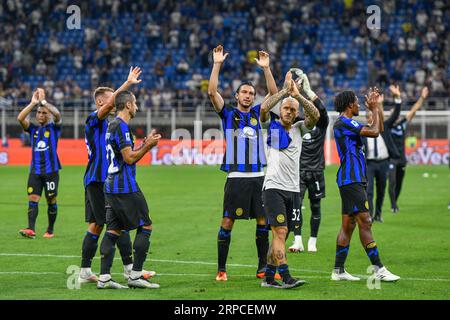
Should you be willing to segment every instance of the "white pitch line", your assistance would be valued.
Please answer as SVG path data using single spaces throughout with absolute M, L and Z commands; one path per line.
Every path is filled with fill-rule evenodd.
M 38 254 L 28 253 L 0 253 L 0 256 L 6 256 L 39 257 L 49 257 L 69 259 L 76 258 L 80 260 L 81 256 L 67 255 Z M 154 259 L 147 259 L 147 261 L 159 262 L 166 263 L 191 264 L 208 265 L 216 266 L 218 264 L 215 262 L 193 261 L 176 260 Z M 299 269 L 295 268 L 290 268 L 291 271 L 306 272 L 317 273 L 328 274 L 330 273 L 318 270 Z M 238 267 L 255 268 L 255 265 L 235 264 L 227 264 L 227 266 L 232 267 Z M 116 257 L 115 260 L 121 260 L 121 257 Z M 99 257 L 94 257 L 94 259 L 99 259 Z
M 40 254 L 20 253 L 0 253 L 0 257 L 3 256 L 33 257 L 49 257 L 69 259 L 75 258 L 80 259 L 82 256 L 66 255 Z M 216 265 L 214 262 L 194 261 L 173 260 L 153 259 L 148 259 L 148 261 L 187 264 Z M 450 278 L 403 278 L 403 277 L 399 280 L 416 281 L 425 281 L 446 282 L 450 282 Z M 329 274 L 331 273 L 323 271 L 317 270 L 313 270 L 290 268 L 291 271 L 304 272 L 318 273 L 325 274 Z M 254 268 L 254 265 L 236 264 L 226 264 L 229 266 L 235 267 L 239 267 Z M 202 274 L 163 274 L 166 275 L 177 275 L 181 276 L 185 275 L 200 276 L 211 276 L 210 274 L 206 275 Z M 0 275 L 5 274 L 27 274 L 27 272 L 15 272 L 11 273 L 5 272 L 0 272 Z M 61 273 L 51 273 L 41 272 L 43 273 L 35 272 L 28 272 L 28 274 L 63 274 Z M 305 278 L 330 278 L 323 276 L 302 276 Z M 356 275 L 359 277 L 364 278 L 368 278 L 368 275 Z M 116 257 L 115 260 L 120 260 L 120 257 Z M 247 277 L 247 274 L 242 276 Z M 97 256 L 95 259 L 99 259 Z

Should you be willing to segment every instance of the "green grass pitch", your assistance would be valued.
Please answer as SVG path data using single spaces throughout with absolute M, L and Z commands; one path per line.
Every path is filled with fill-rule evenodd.
M 277 290 L 260 287 L 260 280 L 256 278 L 255 221 L 238 221 L 232 233 L 232 241 L 228 261 L 228 283 L 214 281 L 216 269 L 216 238 L 220 221 L 225 177 L 217 167 L 195 166 L 163 167 L 138 167 L 138 182 L 147 199 L 154 225 L 150 251 L 144 268 L 158 271 L 155 279 L 162 287 L 157 290 L 98 291 L 92 283 L 73 290 L 66 288 L 73 276 L 66 273 L 68 266 L 80 264 L 81 242 L 86 230 L 84 219 L 84 190 L 82 185 L 83 167 L 65 167 L 61 172 L 58 203 L 59 214 L 53 239 L 42 239 L 47 223 L 47 205 L 41 200 L 37 225 L 37 238 L 33 240 L 23 239 L 16 232 L 26 226 L 27 199 L 26 195 L 27 167 L 0 167 L 0 299 L 274 299 L 450 299 L 450 213 L 448 209 L 450 172 L 447 167 L 408 166 L 399 206 L 401 211 L 395 216 L 390 211 L 387 193 L 384 208 L 384 224 L 375 223 L 373 230 L 383 263 L 394 273 L 403 277 L 398 283 L 381 283 L 381 289 L 368 290 L 366 280 L 369 261 L 355 232 L 346 266 L 350 273 L 364 276 L 363 280 L 357 283 L 333 282 L 329 280 L 334 261 L 335 241 L 340 225 L 340 200 L 335 180 L 336 166 L 326 168 L 327 197 L 322 203 L 322 220 L 318 243 L 319 252 L 315 254 L 304 253 L 288 254 L 288 261 L 292 274 L 304 278 L 308 284 L 293 290 Z M 113 271 L 115 279 L 124 284 L 121 260 L 117 250 Z M 304 244 L 309 236 L 309 200 L 304 213 Z M 99 272 L 98 253 L 93 265 L 93 270 Z

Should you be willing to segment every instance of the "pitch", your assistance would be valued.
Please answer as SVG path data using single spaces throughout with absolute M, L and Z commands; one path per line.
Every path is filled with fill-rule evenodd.
M 367 285 L 368 259 L 355 236 L 352 242 L 346 268 L 349 272 L 364 277 L 359 283 L 333 282 L 329 280 L 334 261 L 335 239 L 340 223 L 340 199 L 335 181 L 336 167 L 332 166 L 326 169 L 327 198 L 323 201 L 322 218 L 318 242 L 318 254 L 306 253 L 287 254 L 292 274 L 309 282 L 298 290 L 275 290 L 260 288 L 260 279 L 256 279 L 255 222 L 238 221 L 233 231 L 228 264 L 228 283 L 214 281 L 217 266 L 216 238 L 220 220 L 225 176 L 217 167 L 182 166 L 162 167 L 138 167 L 138 182 L 148 200 L 154 227 L 149 255 L 144 268 L 158 271 L 157 281 L 162 287 L 158 290 L 120 290 L 98 291 L 93 283 L 77 289 L 67 289 L 74 285 L 72 269 L 67 272 L 69 266 L 80 266 L 81 240 L 86 230 L 84 219 L 84 193 L 82 182 L 84 167 L 64 167 L 61 173 L 58 203 L 60 212 L 55 228 L 55 238 L 45 240 L 42 236 L 47 225 L 47 205 L 41 200 L 35 240 L 23 239 L 16 232 L 26 226 L 26 186 L 28 167 L 0 167 L 2 182 L 0 189 L 0 266 L 0 299 L 253 299 L 450 299 L 450 234 L 447 229 L 450 224 L 450 212 L 447 208 L 450 174 L 447 167 L 409 166 L 399 205 L 401 211 L 396 216 L 389 211 L 389 198 L 385 199 L 383 211 L 384 224 L 375 223 L 373 228 L 383 261 L 388 268 L 403 278 L 397 283 L 381 283 L 381 288 L 370 290 Z M 113 267 L 113 276 L 119 283 L 126 283 L 122 276 L 122 265 L 118 260 Z M 304 243 L 309 238 L 309 202 L 304 211 Z M 100 260 L 98 253 L 91 269 L 98 273 Z M 287 244 L 291 243 L 292 235 Z

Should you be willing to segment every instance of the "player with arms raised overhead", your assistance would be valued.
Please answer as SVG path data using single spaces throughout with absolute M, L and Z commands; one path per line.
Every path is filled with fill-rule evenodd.
M 401 278 L 389 272 L 381 262 L 377 245 L 373 238 L 371 229 L 372 221 L 369 213 L 366 189 L 367 180 L 366 175 L 366 161 L 363 149 L 362 136 L 369 137 L 377 137 L 382 127 L 382 121 L 378 107 L 379 91 L 370 89 L 366 100 L 366 104 L 372 114 L 372 123 L 365 127 L 352 118 L 359 115 L 359 100 L 353 91 L 343 91 L 336 96 L 334 102 L 336 111 L 340 114 L 334 125 L 334 134 L 340 161 L 340 167 L 337 173 L 337 181 L 342 202 L 342 222 L 341 229 L 338 235 L 335 260 L 335 266 L 330 279 L 337 281 L 342 280 L 357 281 L 361 279 L 351 275 L 345 271 L 344 264 L 348 254 L 350 241 L 355 228 L 358 223 L 360 240 L 375 270 L 375 278 L 384 281 L 395 281 Z
M 259 259 L 257 273 L 258 278 L 264 277 L 264 268 L 266 264 L 269 244 L 265 218 L 262 205 L 261 194 L 264 178 L 263 168 L 265 161 L 264 147 L 259 119 L 261 105 L 253 106 L 256 93 L 255 88 L 250 82 L 244 82 L 240 84 L 235 93 L 237 108 L 224 105 L 224 101 L 218 91 L 218 81 L 220 69 L 228 54 L 224 54 L 224 48 L 220 45 L 213 49 L 213 66 L 209 82 L 208 93 L 214 108 L 222 120 L 226 143 L 226 149 L 221 170 L 228 173 L 225 186 L 223 206 L 223 216 L 217 240 L 218 248 L 218 272 L 216 276 L 217 281 L 227 281 L 226 264 L 231 238 L 231 233 L 235 220 L 242 219 L 256 218 L 256 245 Z M 265 52 L 259 50 L 259 58 L 255 61 L 263 70 L 270 96 L 278 91 L 270 69 L 269 55 Z
M 49 238 L 54 237 L 54 226 L 57 215 L 57 199 L 59 179 L 59 172 L 61 165 L 57 153 L 57 146 L 61 131 L 61 115 L 57 108 L 52 105 L 45 100 L 45 91 L 39 87 L 33 94 L 30 104 L 21 111 L 17 118 L 23 129 L 30 134 L 32 157 L 27 190 L 29 203 L 28 212 L 28 228 L 22 229 L 18 233 L 24 237 L 34 239 L 36 235 L 35 230 L 35 225 L 38 214 L 38 204 L 42 194 L 42 189 L 44 189 L 48 207 L 48 227 L 44 237 Z M 37 105 L 37 109 L 36 118 L 38 125 L 31 124 L 27 117 Z
M 78 280 L 80 283 L 97 282 L 97 276 L 92 272 L 91 268 L 92 260 L 96 253 L 98 245 L 98 240 L 103 229 L 106 219 L 105 198 L 103 190 L 104 186 L 104 182 L 107 176 L 107 166 L 105 138 L 108 125 L 108 115 L 114 115 L 114 100 L 116 95 L 120 92 L 128 89 L 133 85 L 140 83 L 139 77 L 142 71 L 139 67 L 131 68 L 126 82 L 116 91 L 108 87 L 100 87 L 95 90 L 94 95 L 96 110 L 89 115 L 86 121 L 85 128 L 85 139 L 89 158 L 84 177 L 85 197 L 85 212 L 88 229 L 83 240 L 81 268 Z M 124 276 L 128 278 L 132 268 L 132 245 L 129 233 L 124 230 L 117 242 L 117 246 L 121 254 L 122 260 L 124 267 Z M 152 271 L 145 271 L 144 276 L 150 277 L 156 274 Z
M 136 164 L 151 148 L 155 147 L 162 136 L 152 131 L 138 148 L 134 148 L 134 139 L 129 124 L 130 120 L 135 117 L 138 108 L 134 94 L 128 91 L 120 91 L 115 98 L 115 105 L 117 112 L 117 117 L 109 124 L 106 136 L 106 145 L 108 164 L 108 174 L 104 186 L 106 209 L 106 220 L 107 230 L 100 246 L 101 258 L 101 272 L 96 288 L 103 289 L 107 288 L 118 289 L 127 288 L 112 280 L 110 272 L 114 257 L 116 243 L 120 237 L 122 230 L 128 231 L 137 229 L 133 245 L 134 253 L 134 260 L 132 270 L 128 279 L 128 286 L 135 288 L 159 288 L 158 284 L 149 282 L 143 275 L 143 266 L 149 249 L 152 230 L 152 221 L 149 216 L 149 211 L 147 203 L 136 181 Z
M 297 216 L 300 211 L 300 157 L 302 145 L 302 137 L 316 125 L 320 115 L 316 107 L 308 100 L 301 95 L 289 71 L 286 76 L 284 86 L 281 91 L 265 100 L 262 105 L 260 118 L 263 128 L 268 129 L 268 136 L 267 169 L 263 189 L 263 200 L 266 217 L 272 231 L 272 243 L 268 255 L 268 263 L 265 269 L 265 277 L 261 287 L 292 288 L 302 285 L 304 281 L 293 278 L 290 274 L 286 256 L 285 243 L 289 228 L 292 222 L 290 218 L 294 212 Z M 305 120 L 294 123 L 299 114 L 299 103 L 304 108 Z M 281 105 L 279 115 L 269 111 L 284 98 Z M 275 278 L 277 268 L 283 280 L 282 284 L 278 283 Z
M 307 133 L 303 136 L 300 160 L 300 207 L 307 190 L 310 203 L 311 214 L 310 223 L 310 236 L 307 250 L 310 252 L 317 252 L 317 239 L 321 218 L 321 199 L 325 197 L 325 183 L 324 172 L 325 168 L 324 147 L 326 132 L 329 123 L 329 119 L 326 108 L 310 86 L 309 80 L 306 74 L 299 69 L 292 69 L 299 77 L 298 81 L 300 82 L 303 90 L 307 97 L 319 111 L 320 117 L 315 126 Z M 289 252 L 300 252 L 304 251 L 302 236 L 303 214 L 300 208 L 299 214 L 294 214 L 292 218 L 294 224 L 292 229 L 294 236 L 294 242 L 289 248 Z
M 414 105 L 412 107 L 405 117 L 397 119 L 390 129 L 391 135 L 397 149 L 401 157 L 397 159 L 391 159 L 389 174 L 389 192 L 391 204 L 391 209 L 393 213 L 399 212 L 398 201 L 405 173 L 407 162 L 405 148 L 406 131 L 408 126 L 414 118 L 417 111 L 421 108 L 429 93 L 428 87 L 424 87 L 421 91 L 421 95 Z M 398 96 L 400 97 L 400 92 L 398 92 Z

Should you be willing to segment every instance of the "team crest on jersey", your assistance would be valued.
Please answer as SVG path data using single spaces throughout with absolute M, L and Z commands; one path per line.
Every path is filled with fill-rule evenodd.
M 242 216 L 243 212 L 243 209 L 241 208 L 237 208 L 235 212 L 237 216 Z
M 49 131 L 45 131 L 44 136 L 44 137 L 48 138 L 50 136 L 50 132 Z
M 284 214 L 278 214 L 276 218 L 278 223 L 283 223 L 285 221 L 285 217 Z
M 258 123 L 257 119 L 253 118 L 251 118 L 250 123 L 252 126 L 256 126 Z

